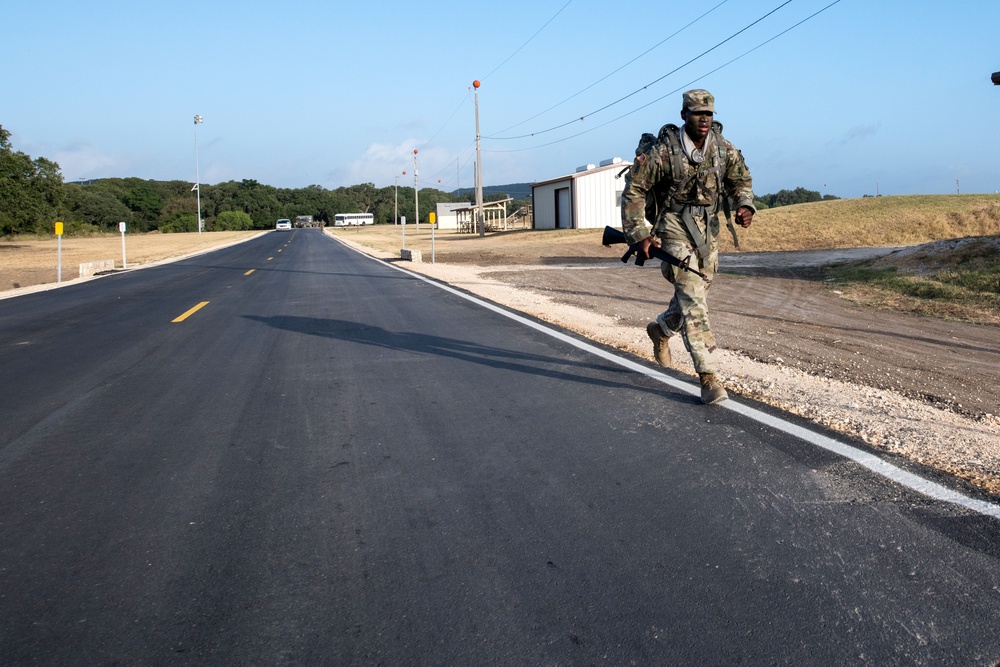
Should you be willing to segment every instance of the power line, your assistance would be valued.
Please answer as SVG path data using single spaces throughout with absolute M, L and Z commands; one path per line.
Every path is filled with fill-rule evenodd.
M 493 136 L 484 138 L 492 140 L 512 140 L 526 138 L 550 132 L 584 120 L 588 117 L 596 114 L 620 103 L 645 90 L 715 50 L 770 16 L 792 2 L 794 0 L 787 0 L 780 5 L 725 39 L 690 60 L 642 87 L 620 98 L 589 113 L 574 119 L 552 127 L 532 133 L 508 137 L 499 137 Z
M 831 3 L 747 51 L 710 71 L 667 93 L 639 107 L 606 122 L 575 134 L 540 145 L 517 149 L 482 149 L 486 152 L 498 153 L 519 152 L 534 150 L 563 142 L 583 135 L 618 121 L 662 101 L 668 97 L 688 88 L 699 81 L 715 73 L 775 40 L 839 3 L 842 0 L 835 0 Z
M 502 67 L 518 53 L 539 34 L 573 2 L 573 0 L 568 0 L 557 12 L 517 49 L 509 56 L 486 75 L 483 79 L 488 77 L 497 71 Z M 430 138 L 419 145 L 424 146 L 432 142 L 449 124 L 458 112 L 469 100 L 471 88 L 469 88 L 463 99 L 448 118 Z
M 483 77 L 481 77 L 481 81 L 486 79 L 502 67 L 518 53 L 530 42 L 548 26 L 567 6 L 573 2 L 573 0 L 568 0 L 552 17 L 517 49 L 495 68 Z
M 460 109 L 468 102 L 469 96 L 468 91 L 463 99 L 444 123 L 430 138 L 423 143 L 427 144 L 434 140 L 444 129 L 451 121 Z
M 634 58 L 593 83 L 567 98 L 548 108 L 516 124 L 498 131 L 498 133 L 503 133 L 520 126 L 562 105 L 604 81 L 634 63 L 713 12 L 729 0 L 723 0 L 701 15 L 656 44 Z M 483 137 L 491 139 L 494 137 Z

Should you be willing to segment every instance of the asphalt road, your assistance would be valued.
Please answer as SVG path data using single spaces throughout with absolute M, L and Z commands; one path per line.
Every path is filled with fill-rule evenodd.
M 0 312 L 0 664 L 154 664 L 457 665 L 877 664 L 994 665 L 1000 657 L 1000 522 L 917 495 L 854 464 L 730 410 L 707 408 L 686 394 L 341 246 L 316 229 L 272 234 L 197 258 L 4 301 Z

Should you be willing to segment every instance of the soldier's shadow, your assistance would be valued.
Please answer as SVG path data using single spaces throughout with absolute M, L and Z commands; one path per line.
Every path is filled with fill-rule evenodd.
M 614 364 L 535 354 L 508 348 L 486 345 L 468 340 L 406 331 L 390 331 L 382 327 L 330 318 L 313 318 L 287 315 L 265 316 L 244 315 L 245 318 L 275 328 L 307 335 L 382 348 L 396 352 L 426 356 L 439 356 L 488 367 L 572 382 L 609 388 L 646 392 L 683 404 L 699 402 L 695 397 L 675 392 L 661 384 Z M 609 374 L 620 377 L 621 381 L 606 378 Z

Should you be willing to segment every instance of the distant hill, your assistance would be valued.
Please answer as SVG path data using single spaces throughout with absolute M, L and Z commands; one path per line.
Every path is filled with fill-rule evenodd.
M 531 183 L 526 182 L 503 185 L 489 186 L 483 186 L 483 192 L 484 196 L 500 193 L 504 193 L 515 199 L 529 199 L 531 196 Z M 475 196 L 475 188 L 461 188 L 450 193 L 458 197 Z

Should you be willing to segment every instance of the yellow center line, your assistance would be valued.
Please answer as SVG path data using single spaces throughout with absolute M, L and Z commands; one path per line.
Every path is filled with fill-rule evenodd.
M 255 269 L 251 269 L 244 273 L 246 274 L 243 275 L 247 276 L 251 274 L 255 271 Z
M 206 301 L 201 302 L 184 313 L 171 321 L 174 323 L 182 322 L 190 316 L 205 306 L 210 302 Z
M 273 257 L 269 257 L 268 256 L 267 261 L 269 261 L 273 260 Z

